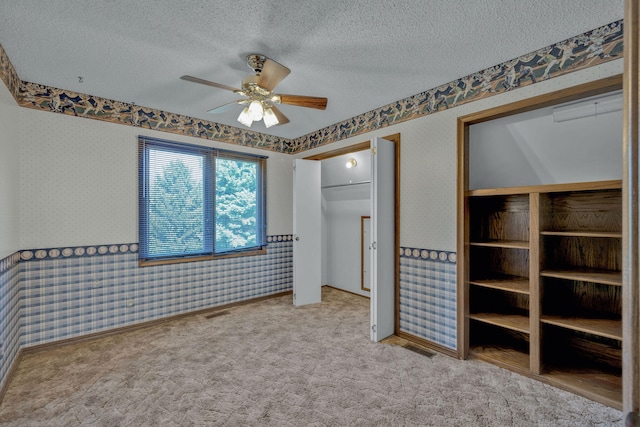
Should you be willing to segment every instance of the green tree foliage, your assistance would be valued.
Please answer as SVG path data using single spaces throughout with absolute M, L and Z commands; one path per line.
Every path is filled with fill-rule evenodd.
M 187 254 L 202 251 L 204 246 L 203 213 L 203 188 L 202 183 L 193 178 L 190 169 L 180 160 L 173 160 L 164 168 L 162 176 L 156 176 L 150 190 L 149 217 L 149 253 L 157 255 L 183 253 Z
M 216 162 L 216 210 L 215 214 L 216 228 L 216 251 L 223 251 L 227 249 L 240 248 L 255 245 L 257 237 L 257 205 L 256 201 L 257 187 L 257 164 L 252 162 L 218 158 Z

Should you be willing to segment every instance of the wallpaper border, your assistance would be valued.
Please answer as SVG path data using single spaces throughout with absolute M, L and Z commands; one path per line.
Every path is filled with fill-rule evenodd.
M 623 19 L 614 22 L 447 83 L 389 104 L 297 138 L 287 139 L 204 120 L 127 103 L 20 80 L 4 49 L 0 44 L 0 77 L 20 106 L 24 107 L 150 129 L 289 154 L 294 154 L 393 125 L 536 83 L 621 58 L 623 54 Z
M 456 264 L 457 260 L 457 256 L 456 252 L 439 250 L 427 249 L 404 247 L 400 247 L 400 258 L 410 258 L 415 259 L 428 260 L 436 262 L 440 262 L 452 264 Z
M 28 261 L 35 261 L 87 257 L 132 253 L 137 253 L 139 248 L 137 241 L 136 243 L 105 244 L 101 245 L 66 246 L 58 247 L 20 250 L 18 253 L 11 256 L 18 259 L 23 262 Z M 278 243 L 292 241 L 292 235 L 271 235 L 267 237 L 267 243 Z M 8 257 L 0 261 L 0 274 L 3 270 L 5 263 L 10 257 Z M 7 265 L 7 269 L 11 266 Z

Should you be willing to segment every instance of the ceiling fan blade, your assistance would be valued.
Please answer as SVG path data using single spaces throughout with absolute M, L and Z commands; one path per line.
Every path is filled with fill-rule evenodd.
M 288 76 L 291 70 L 284 66 L 272 60 L 267 58 L 264 62 L 262 69 L 259 76 L 258 85 L 270 91 L 272 91 L 284 78 Z
M 277 94 L 280 98 L 280 103 L 285 104 L 317 109 L 324 110 L 327 104 L 327 98 L 306 96 L 293 95 L 281 94 Z
M 194 77 L 186 75 L 182 75 L 180 79 L 191 82 L 205 85 L 235 92 L 239 91 L 239 89 L 222 84 Z
M 278 120 L 278 125 L 282 125 L 287 123 L 290 121 L 289 120 L 277 107 L 272 105 L 271 108 L 273 111 Z
M 214 114 L 218 114 L 223 113 L 229 110 L 232 106 L 240 104 L 243 104 L 245 100 L 236 100 L 238 101 L 233 101 L 219 106 L 214 108 L 207 111 L 207 113 Z

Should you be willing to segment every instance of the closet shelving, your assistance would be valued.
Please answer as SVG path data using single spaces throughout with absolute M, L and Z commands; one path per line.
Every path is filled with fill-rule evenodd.
M 621 181 L 594 182 L 477 190 L 467 191 L 468 221 L 468 257 L 465 261 L 468 274 L 467 292 L 469 328 L 469 351 L 477 357 L 517 371 L 615 407 L 621 407 L 621 359 L 622 337 L 621 315 L 622 275 L 622 202 Z

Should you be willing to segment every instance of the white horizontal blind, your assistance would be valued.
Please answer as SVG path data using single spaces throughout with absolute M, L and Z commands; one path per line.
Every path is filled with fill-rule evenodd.
M 139 228 L 140 258 L 145 259 L 177 258 L 229 253 L 260 248 L 266 245 L 266 205 L 265 182 L 266 158 L 262 157 L 167 141 L 139 136 Z

